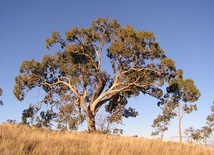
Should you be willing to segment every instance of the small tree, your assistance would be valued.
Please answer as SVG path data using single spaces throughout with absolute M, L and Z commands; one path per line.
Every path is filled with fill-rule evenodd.
M 108 116 L 103 114 L 99 114 L 101 115 L 97 115 L 96 120 L 97 130 L 101 132 L 102 133 L 108 134 L 119 135 L 123 134 L 123 129 L 120 129 L 116 127 L 115 122 L 111 120 L 111 116 L 109 114 Z
M 0 87 L 0 95 L 1 97 L 3 92 L 1 88 Z M 0 101 L 0 106 L 4 105 L 3 104 L 3 101 L 1 99 Z
M 158 105 L 161 107 L 162 111 L 162 115 L 157 115 L 159 116 L 155 119 L 154 120 L 152 126 L 155 130 L 151 135 L 154 136 L 160 135 L 160 139 L 163 140 L 164 135 L 165 131 L 167 131 L 170 124 L 171 119 L 172 119 L 176 116 L 178 115 L 173 111 L 175 109 L 175 105 L 171 102 L 167 102 L 167 103 L 163 105 Z
M 193 143 L 194 140 L 196 143 L 198 143 L 196 142 L 201 143 L 202 135 L 200 130 L 198 128 L 197 130 L 192 127 L 187 128 L 184 132 L 184 134 L 189 138 L 188 141 L 192 143 Z
M 152 132 L 152 134 L 150 135 L 155 136 L 160 135 L 160 139 L 163 140 L 164 134 L 164 132 L 168 130 L 168 127 L 167 127 L 169 124 L 168 118 L 167 120 L 164 115 L 158 115 L 158 116 L 153 122 L 153 123 L 152 127 L 156 129 L 156 131 Z
M 100 114 L 99 116 L 98 114 L 96 118 L 97 122 L 96 120 L 97 130 L 103 133 L 111 134 L 109 133 L 111 133 L 111 124 L 113 123 L 110 122 L 108 117 L 103 115 L 104 114 Z
M 190 104 L 198 100 L 200 96 L 200 92 L 199 91 L 194 84 L 193 80 L 192 79 L 188 79 L 184 80 L 183 77 L 183 71 L 181 70 L 177 70 L 174 79 L 170 82 L 168 87 L 167 88 L 167 92 L 161 100 L 161 102 L 158 102 L 158 106 L 162 107 L 163 112 L 163 116 L 167 116 L 169 121 L 175 117 L 176 116 L 178 116 L 178 123 L 179 137 L 179 141 L 182 142 L 182 127 L 181 127 L 184 114 L 189 114 L 192 112 L 197 110 L 197 108 L 196 104 Z M 163 119 L 166 117 L 162 117 L 162 119 L 159 118 L 159 122 L 167 122 Z M 163 131 L 165 131 L 169 128 L 165 128 L 165 130 Z
M 214 129 L 214 101 L 213 104 L 211 107 L 211 114 L 207 116 L 206 120 L 206 124 L 204 127 L 203 125 L 201 129 L 195 129 L 192 127 L 187 128 L 184 133 L 189 137 L 189 141 L 191 142 L 196 141 L 194 142 L 199 142 L 200 144 L 203 143 L 207 146 L 207 139 L 211 137 L 213 135 Z
M 211 114 L 207 116 L 206 121 L 207 126 L 211 129 L 212 133 L 214 130 L 214 101 L 213 103 L 210 109 L 211 109 Z
M 71 104 L 72 109 L 71 111 L 86 117 L 77 117 L 87 119 L 88 131 L 96 131 L 95 120 L 95 116 L 102 106 L 105 105 L 106 111 L 112 115 L 115 121 L 120 121 L 123 117 L 136 117 L 138 113 L 132 108 L 127 108 L 128 98 L 140 95 L 140 93 L 147 94 L 158 99 L 162 96 L 162 91 L 161 87 L 165 82 L 169 82 L 172 78 L 176 70 L 174 65 L 174 61 L 166 57 L 163 51 L 155 40 L 155 36 L 152 32 L 142 31 L 137 31 L 130 25 L 123 27 L 115 20 L 110 21 L 105 18 L 99 18 L 92 22 L 91 28 L 80 28 L 75 27 L 67 32 L 64 40 L 59 33 L 54 31 L 51 37 L 46 40 L 46 46 L 49 50 L 51 46 L 58 43 L 62 49 L 52 55 L 45 55 L 40 63 L 35 60 L 24 61 L 20 68 L 20 74 L 15 79 L 14 93 L 18 100 L 22 101 L 25 97 L 27 92 L 37 87 L 43 89 L 46 94 L 44 98 L 39 104 L 34 106 L 33 112 L 37 113 L 44 103 L 51 113 L 57 112 L 59 119 L 64 119 L 67 124 L 69 120 L 58 113 L 66 115 L 62 107 Z M 105 69 L 113 69 L 108 73 Z M 82 120 L 73 123 L 82 122 Z M 51 114 L 49 118 L 53 118 Z

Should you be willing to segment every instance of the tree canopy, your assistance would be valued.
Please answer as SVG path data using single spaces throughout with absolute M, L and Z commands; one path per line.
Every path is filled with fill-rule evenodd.
M 31 110 L 27 110 L 23 112 L 23 118 L 32 117 L 40 110 L 44 103 L 49 109 L 40 113 L 40 119 L 44 119 L 48 122 L 54 118 L 59 121 L 74 127 L 76 123 L 81 124 L 86 118 L 88 122 L 88 130 L 92 131 L 96 130 L 95 123 L 95 115 L 104 104 L 106 111 L 110 113 L 112 117 L 110 117 L 111 121 L 119 122 L 123 117 L 134 117 L 138 115 L 137 111 L 131 107 L 127 108 L 128 98 L 140 95 L 140 93 L 147 94 L 161 100 L 163 96 L 163 91 L 162 87 L 166 82 L 170 82 L 176 75 L 175 62 L 166 56 L 160 46 L 155 40 L 155 35 L 151 32 L 141 30 L 137 32 L 131 25 L 121 26 L 116 19 L 110 20 L 106 18 L 99 18 L 94 20 L 89 28 L 81 28 L 75 27 L 65 33 L 65 40 L 57 31 L 53 31 L 51 37 L 46 40 L 46 46 L 49 50 L 55 44 L 59 44 L 61 48 L 54 54 L 45 55 L 40 63 L 34 59 L 23 61 L 20 70 L 20 74 L 15 79 L 14 93 L 17 99 L 21 101 L 25 98 L 27 92 L 37 87 L 42 88 L 45 92 L 45 98 L 37 104 L 30 106 Z M 110 68 L 112 71 L 107 72 Z

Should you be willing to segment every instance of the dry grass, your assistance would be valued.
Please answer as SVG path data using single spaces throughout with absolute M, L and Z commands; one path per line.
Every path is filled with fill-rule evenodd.
M 71 133 L 65 132 L 44 130 L 35 128 L 18 125 L 10 124 L 0 125 L 0 154 L 3 155 L 68 155 L 210 155 L 214 154 L 214 149 L 205 147 L 187 144 L 183 144 L 172 142 L 164 142 L 157 140 L 152 140 L 140 138 L 130 137 L 121 137 L 106 135 L 99 134 L 77 133 Z

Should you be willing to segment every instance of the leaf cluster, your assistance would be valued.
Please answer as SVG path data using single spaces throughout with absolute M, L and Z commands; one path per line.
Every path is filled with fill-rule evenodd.
M 61 107 L 60 106 L 58 117 L 56 121 L 58 123 L 57 128 L 61 130 L 66 130 L 70 131 L 74 130 L 78 130 L 78 126 L 84 122 L 86 118 L 86 116 L 81 112 L 79 112 L 80 108 L 79 109 L 75 109 L 77 108 L 72 104 L 67 104 L 65 105 Z
M 176 77 L 170 82 L 168 87 L 167 88 L 167 93 L 172 94 L 172 98 L 175 104 L 176 103 L 180 101 L 180 100 L 186 103 L 187 102 L 194 102 L 198 100 L 200 96 L 201 95 L 199 90 L 196 87 L 193 80 L 191 79 L 183 79 L 183 71 L 181 70 L 177 70 Z
M 115 97 L 111 99 L 107 105 L 105 105 L 105 110 L 111 114 L 109 117 L 109 121 L 112 122 L 121 123 L 122 117 L 128 118 L 129 117 L 136 117 L 138 114 L 138 112 L 134 109 L 130 107 L 128 108 L 126 108 L 127 102 L 128 104 L 127 98 L 121 95 L 116 95 L 118 96 L 113 96 Z
M 158 106 L 171 105 L 169 106 L 174 108 L 170 109 L 173 111 L 175 108 L 180 106 L 181 102 L 184 102 L 184 104 L 182 108 L 183 112 L 189 114 L 193 111 L 197 111 L 197 107 L 196 104 L 191 104 L 193 102 L 197 101 L 200 97 L 200 92 L 196 87 L 193 80 L 192 79 L 188 79 L 184 80 L 183 77 L 183 71 L 179 69 L 180 70 L 177 70 L 175 75 L 171 81 L 170 80 L 169 85 L 170 86 L 166 87 L 166 92 L 157 104 Z M 188 102 L 189 104 L 187 104 Z

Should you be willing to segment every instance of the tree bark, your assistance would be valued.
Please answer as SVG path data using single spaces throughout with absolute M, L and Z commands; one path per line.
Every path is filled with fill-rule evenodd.
M 161 130 L 161 140 L 163 140 L 164 134 L 163 130 L 162 132 Z
M 95 120 L 95 115 L 92 114 L 92 112 L 89 112 L 87 116 L 88 127 L 88 131 L 91 132 L 92 132 L 96 131 Z
M 181 144 L 182 142 L 182 132 L 181 125 L 183 114 L 181 114 L 181 106 L 179 101 L 178 106 L 178 122 L 179 136 L 179 140 Z
M 182 144 L 182 134 L 181 123 L 181 119 L 179 117 L 179 125 L 178 123 L 179 129 L 179 138 L 180 136 L 179 140 Z

